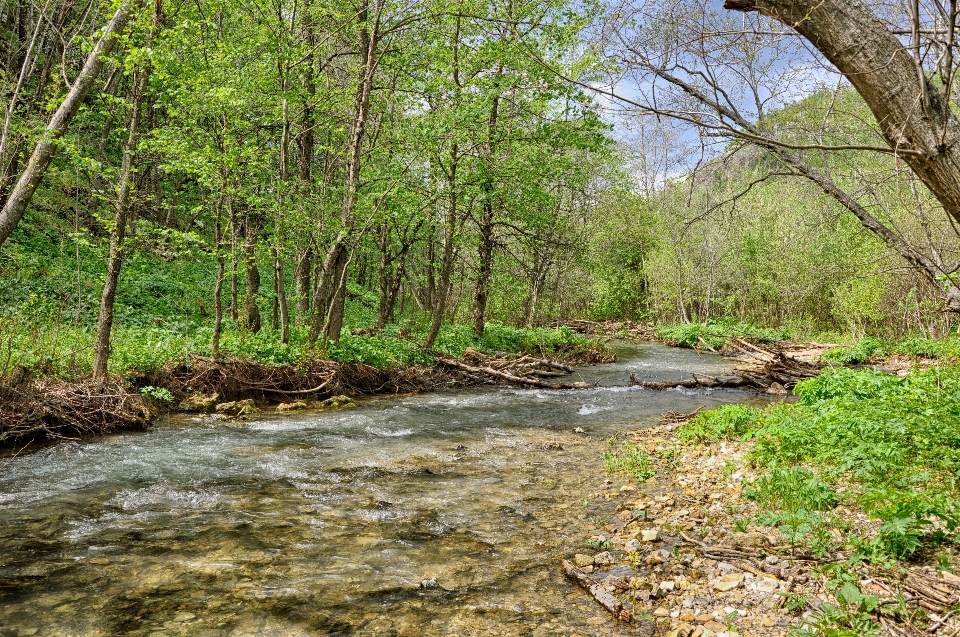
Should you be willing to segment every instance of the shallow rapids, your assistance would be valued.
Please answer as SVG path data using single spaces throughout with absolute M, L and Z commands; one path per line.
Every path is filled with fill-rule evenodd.
M 620 346 L 618 363 L 577 370 L 576 377 L 599 387 L 587 390 L 551 391 L 487 388 L 365 401 L 351 411 L 266 415 L 240 424 L 209 418 L 179 418 L 156 424 L 151 430 L 0 455 L 0 636 L 132 636 L 495 635 L 626 635 L 592 599 L 564 579 L 559 558 L 589 550 L 585 543 L 590 496 L 604 470 L 601 453 L 609 436 L 655 422 L 666 411 L 687 411 L 745 399 L 739 390 L 656 391 L 625 387 L 631 370 L 641 379 L 674 379 L 692 372 L 718 374 L 731 367 L 724 359 L 651 344 Z

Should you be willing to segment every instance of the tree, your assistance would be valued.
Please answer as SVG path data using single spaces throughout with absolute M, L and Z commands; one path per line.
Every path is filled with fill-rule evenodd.
M 58 108 L 52 116 L 36 144 L 27 164 L 0 210 L 0 246 L 6 241 L 19 224 L 55 153 L 57 140 L 62 136 L 80 107 L 93 84 L 97 79 L 104 63 L 104 58 L 109 55 L 130 18 L 142 5 L 144 0 L 124 0 L 116 11 L 91 51 L 77 77 Z M 6 142 L 15 99 L 23 83 L 18 81 L 8 107 L 4 124 L 3 142 Z M 29 53 L 24 60 L 20 77 L 24 76 L 31 62 Z M 37 29 L 46 20 L 46 16 L 39 16 Z M 0 157 L 5 149 L 0 144 Z
M 727 2 L 727 7 L 760 12 L 764 17 L 733 20 L 712 10 L 709 2 L 692 0 L 682 3 L 625 2 L 617 6 L 604 25 L 602 41 L 608 55 L 620 62 L 625 73 L 612 81 L 634 80 L 634 95 L 580 81 L 637 112 L 681 121 L 700 134 L 702 161 L 750 144 L 765 149 L 777 164 L 763 178 L 789 175 L 808 179 L 856 217 L 864 228 L 877 236 L 941 291 L 948 309 L 960 312 L 960 290 L 954 277 L 960 261 L 939 239 L 911 239 L 855 190 L 843 186 L 830 165 L 832 155 L 855 152 L 880 153 L 908 164 L 935 196 L 948 216 L 936 225 L 938 232 L 951 232 L 946 219 L 957 220 L 959 162 L 949 141 L 958 130 L 956 120 L 946 107 L 951 89 L 938 90 L 896 37 L 860 1 L 852 2 Z M 851 139 L 846 129 L 834 126 L 836 113 L 831 105 L 813 130 L 770 125 L 769 114 L 821 86 L 824 75 L 831 72 L 831 62 L 850 79 L 882 124 L 876 134 Z M 783 32 L 775 20 L 792 25 L 825 53 L 826 60 L 804 48 L 792 32 Z M 947 88 L 953 84 L 954 71 L 943 71 Z

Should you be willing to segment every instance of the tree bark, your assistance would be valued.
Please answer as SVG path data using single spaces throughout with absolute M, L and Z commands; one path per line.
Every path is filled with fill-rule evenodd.
M 214 247 L 217 265 L 217 273 L 214 288 L 214 323 L 211 344 L 211 356 L 215 359 L 219 358 L 220 350 L 220 338 L 222 329 L 223 317 L 222 291 L 225 272 L 225 260 L 222 250 L 222 222 L 223 200 L 222 195 L 217 198 L 214 232 Z
M 109 53 L 134 12 L 141 7 L 143 0 L 124 0 L 105 29 L 102 35 L 88 56 L 80 73 L 46 127 L 26 166 L 0 212 L 0 247 L 5 242 L 17 227 L 55 153 L 57 140 L 63 135 L 73 117 L 79 109 L 86 95 L 101 71 L 103 60 Z
M 485 200 L 482 206 L 483 213 L 478 226 L 479 233 L 478 256 L 479 266 L 474 294 L 473 321 L 473 327 L 475 334 L 479 337 L 483 336 L 486 319 L 486 310 L 492 273 L 494 246 L 493 236 L 494 222 L 494 212 L 492 200 Z M 492 195 L 492 189 L 488 189 L 488 197 Z
M 297 257 L 297 261 L 294 272 L 294 280 L 297 299 L 297 315 L 296 319 L 298 324 L 304 323 L 308 320 L 311 304 L 311 272 L 313 265 L 313 254 L 312 247 L 308 245 L 307 247 L 300 251 Z
M 133 166 L 138 136 L 141 106 L 150 71 L 143 69 L 135 80 L 130 110 L 129 133 L 124 147 L 121 172 L 118 185 L 118 195 L 115 207 L 114 225 L 111 232 L 110 249 L 98 323 L 98 330 L 93 367 L 93 380 L 103 382 L 107 377 L 115 299 L 124 257 L 124 243 L 131 191 Z
M 960 126 L 941 90 L 917 71 L 916 62 L 905 47 L 862 0 L 726 0 L 724 8 L 744 12 L 756 11 L 793 28 L 823 54 L 851 83 L 872 111 L 887 142 L 921 179 L 953 219 L 960 222 Z
M 494 169 L 495 155 L 495 135 L 499 114 L 500 95 L 495 95 L 492 100 L 487 125 L 487 136 L 485 153 L 487 175 L 483 182 L 484 198 L 482 206 L 483 214 L 478 228 L 480 236 L 478 250 L 479 269 L 474 293 L 473 324 L 474 331 L 477 336 L 483 336 L 486 319 L 486 309 L 492 272 L 494 249 L 493 235 L 494 227 L 494 189 L 490 174 Z M 497 67 L 497 76 L 502 75 L 502 66 Z

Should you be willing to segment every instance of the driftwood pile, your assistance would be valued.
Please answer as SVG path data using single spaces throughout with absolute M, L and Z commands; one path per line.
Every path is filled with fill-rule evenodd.
M 567 383 L 549 382 L 545 379 L 564 377 L 574 373 L 574 368 L 560 362 L 525 355 L 521 356 L 499 353 L 499 357 L 493 357 L 468 349 L 463 359 L 457 359 L 435 352 L 430 352 L 437 360 L 440 365 L 460 371 L 469 379 L 478 383 L 490 383 L 503 382 L 525 386 L 552 389 L 572 389 L 590 387 L 587 383 L 581 382 Z
M 803 380 L 817 376 L 824 369 L 822 364 L 799 359 L 792 356 L 777 343 L 771 342 L 762 344 L 754 343 L 742 338 L 733 338 L 726 343 L 722 352 L 726 356 L 738 359 L 744 363 L 732 373 L 722 376 L 712 376 L 704 374 L 691 374 L 691 378 L 665 381 L 648 381 L 638 380 L 631 372 L 630 385 L 659 390 L 679 387 L 692 388 L 698 387 L 713 388 L 743 388 L 758 389 L 774 394 L 783 394 Z
M 632 338 L 640 340 L 657 340 L 655 326 L 650 323 L 644 323 L 636 321 L 610 321 L 566 320 L 559 324 L 581 333 L 593 335 L 623 338 Z
M 88 379 L 72 382 L 50 379 L 34 380 L 27 378 L 15 383 L 0 384 L 0 448 L 38 441 L 102 434 L 119 429 L 144 429 L 157 413 L 172 409 L 186 397 L 194 395 L 216 396 L 223 402 L 251 399 L 266 402 L 305 401 L 340 395 L 356 396 L 383 393 L 404 393 L 496 383 L 555 389 L 588 387 L 586 383 L 565 383 L 554 380 L 572 374 L 574 370 L 568 364 L 544 358 L 503 353 L 491 355 L 469 350 L 463 360 L 436 353 L 437 364 L 383 369 L 360 363 L 341 364 L 331 360 L 309 360 L 299 364 L 278 366 L 229 357 L 215 359 L 191 354 L 190 364 L 169 365 L 157 371 L 136 375 L 124 381 L 116 378 L 102 384 Z M 611 355 L 601 350 L 571 350 L 564 358 L 575 364 L 607 361 Z M 167 402 L 145 398 L 139 389 L 149 386 L 169 391 L 175 401 Z

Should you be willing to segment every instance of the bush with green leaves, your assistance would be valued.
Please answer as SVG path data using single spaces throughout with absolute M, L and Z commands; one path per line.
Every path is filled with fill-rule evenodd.
M 751 433 L 760 422 L 763 416 L 763 409 L 749 405 L 736 404 L 722 406 L 716 409 L 699 414 L 678 428 L 677 435 L 684 440 L 696 439 L 701 442 L 712 442 L 725 439 L 741 438 Z
M 904 377 L 870 369 L 833 368 L 795 387 L 799 401 L 773 404 L 763 409 L 743 405 L 723 407 L 702 413 L 677 430 L 681 438 L 703 442 L 748 437 L 755 442 L 746 459 L 766 472 L 744 488 L 743 497 L 755 501 L 764 513 L 756 521 L 779 528 L 792 541 L 801 542 L 817 552 L 824 551 L 831 541 L 829 531 L 840 524 L 833 510 L 839 504 L 857 505 L 881 524 L 871 539 L 848 537 L 849 544 L 869 560 L 912 559 L 924 544 L 949 538 L 956 540 L 960 522 L 960 403 L 960 366 L 938 366 L 915 371 Z
M 913 358 L 944 359 L 956 358 L 960 357 L 960 338 L 956 337 L 937 339 L 915 337 L 893 342 L 871 337 L 864 337 L 851 346 L 831 349 L 824 353 L 823 357 L 825 361 L 838 364 L 864 363 L 873 358 L 886 359 L 894 355 L 908 356 Z

